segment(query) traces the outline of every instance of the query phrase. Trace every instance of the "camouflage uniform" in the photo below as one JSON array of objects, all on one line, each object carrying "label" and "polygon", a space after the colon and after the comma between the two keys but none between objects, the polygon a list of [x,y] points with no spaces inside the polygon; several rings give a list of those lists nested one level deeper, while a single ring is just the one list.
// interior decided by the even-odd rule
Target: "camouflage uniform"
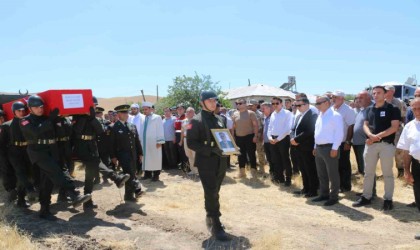
[{"label": "camouflage uniform", "polygon": [[[395,139],[394,143],[396,146],[398,142],[403,129],[403,122],[405,119],[407,107],[405,103],[399,99],[394,97],[391,101],[390,103],[394,106],[399,108],[401,112],[401,115],[402,119],[400,123],[399,129],[397,131],[395,135]],[[401,173],[403,173],[404,166],[403,159],[403,152],[402,150],[397,148],[396,150],[395,157],[395,163],[399,173],[398,176],[402,176]]]},{"label": "camouflage uniform", "polygon": [[264,150],[263,131],[263,122],[264,118],[263,114],[259,111],[258,110],[254,113],[256,114],[259,130],[258,135],[258,139],[256,144],[256,148],[259,166],[260,166],[260,172],[264,173],[265,172],[264,167],[266,163],[265,153]]}]

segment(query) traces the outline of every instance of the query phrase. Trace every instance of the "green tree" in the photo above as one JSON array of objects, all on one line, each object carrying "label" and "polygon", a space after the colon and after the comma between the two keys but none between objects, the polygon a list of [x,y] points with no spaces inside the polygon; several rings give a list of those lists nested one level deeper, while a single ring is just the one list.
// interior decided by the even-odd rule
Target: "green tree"
[{"label": "green tree", "polygon": [[167,97],[161,99],[156,105],[156,112],[161,114],[164,107],[172,107],[181,104],[192,107],[198,111],[200,109],[199,100],[200,93],[205,90],[212,90],[216,92],[219,97],[219,101],[225,106],[230,107],[230,103],[225,97],[225,93],[222,92],[218,82],[215,82],[212,80],[210,75],[203,75],[199,76],[196,72],[194,76],[177,76],[173,81],[173,85],[168,87],[168,93]]}]

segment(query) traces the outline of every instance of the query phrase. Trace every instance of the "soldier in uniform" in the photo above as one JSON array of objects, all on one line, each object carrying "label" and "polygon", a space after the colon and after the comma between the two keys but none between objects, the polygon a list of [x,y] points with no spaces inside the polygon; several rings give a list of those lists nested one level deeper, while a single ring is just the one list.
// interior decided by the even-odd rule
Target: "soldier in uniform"
[{"label": "soldier in uniform", "polygon": [[218,129],[225,128],[222,118],[214,113],[217,103],[217,96],[215,92],[211,91],[203,91],[200,95],[200,104],[203,110],[191,120],[188,132],[187,143],[190,149],[196,152],[195,163],[198,169],[204,192],[206,214],[206,224],[212,235],[218,240],[225,241],[230,240],[229,236],[225,233],[224,228],[219,219],[221,215],[220,211],[219,194],[221,185],[226,173],[227,163],[226,159],[222,155],[222,150],[218,148],[215,139],[211,133],[211,129]]},{"label": "soldier in uniform", "polygon": [[119,119],[113,126],[111,132],[111,143],[112,141],[111,156],[112,162],[117,166],[117,160],[122,167],[124,173],[129,174],[130,178],[125,186],[125,190],[124,201],[136,201],[136,199],[141,193],[141,189],[140,184],[136,178],[137,161],[141,162],[143,153],[136,127],[133,123],[127,122],[128,118],[128,112],[130,108],[130,105],[121,105],[114,108],[116,109]]},{"label": "soldier in uniform", "polygon": [[[67,174],[69,174],[74,165],[72,158],[72,147],[70,137],[71,139],[72,129],[71,121],[66,117],[62,116],[57,118],[54,122],[55,133],[56,137],[57,145],[59,152],[59,164],[62,170]],[[58,202],[64,202],[69,200],[64,189],[60,187],[59,192],[57,199]]]},{"label": "soldier in uniform", "polygon": [[[118,174],[114,171],[103,164],[99,158],[98,147],[96,141],[96,136],[103,133],[103,129],[100,123],[96,118],[96,114],[94,109],[92,106],[90,110],[90,115],[77,115],[73,116],[72,125],[73,123],[73,153],[85,166],[85,181],[84,194],[91,194],[93,190],[94,179],[98,171],[102,173],[105,176],[114,181],[118,188],[121,188],[130,177],[125,174]],[[92,209],[97,207],[91,202],[90,202],[84,205],[84,209]],[[93,101],[96,107],[97,104],[97,100],[94,96]]]},{"label": "soldier in uniform", "polygon": [[7,149],[7,139],[5,135],[5,130],[3,126],[4,125],[5,113],[0,109],[0,173],[4,189],[8,192],[7,198],[8,202],[14,202],[17,197],[17,191],[16,189],[17,185],[17,181],[15,173],[13,167],[10,163],[8,158]]},{"label": "soldier in uniform", "polygon": [[39,198],[41,206],[40,217],[47,219],[55,219],[49,210],[52,189],[54,185],[64,188],[71,199],[74,207],[77,207],[91,199],[91,194],[82,195],[76,189],[73,181],[71,177],[63,172],[58,162],[59,161],[58,148],[56,142],[56,138],[53,123],[59,114],[59,110],[55,109],[51,112],[49,117],[44,116],[44,102],[38,95],[33,95],[28,98],[28,106],[30,114],[20,120],[20,127],[24,137],[28,144],[27,151],[32,164],[36,164],[40,169],[40,189]]},{"label": "soldier in uniform", "polygon": [[[100,107],[96,107],[95,109],[96,115],[98,120],[102,126],[104,132],[100,134],[97,135],[96,140],[97,141],[99,157],[104,165],[114,170],[115,170],[115,166],[112,163],[110,157],[110,153],[112,145],[110,140],[111,136],[110,137],[111,129],[111,122],[102,118],[102,115],[104,111],[104,109]],[[108,182],[108,180],[105,175],[103,178],[104,182]]]},{"label": "soldier in uniform", "polygon": [[2,130],[0,133],[0,140],[1,150],[7,152],[8,159],[13,168],[17,182],[17,193],[18,195],[17,206],[26,208],[31,205],[25,200],[26,193],[31,201],[35,200],[37,194],[30,178],[32,175],[32,165],[30,161],[26,150],[27,148],[27,143],[20,129],[20,119],[24,117],[26,109],[24,102],[17,101],[12,104],[12,111],[14,115],[13,119],[7,122],[2,125]]}]

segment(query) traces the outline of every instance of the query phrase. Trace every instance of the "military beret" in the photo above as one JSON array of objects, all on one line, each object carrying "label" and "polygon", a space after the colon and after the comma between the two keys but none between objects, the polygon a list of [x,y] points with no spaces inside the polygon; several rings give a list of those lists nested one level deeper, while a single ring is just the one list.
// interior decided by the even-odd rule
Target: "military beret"
[{"label": "military beret", "polygon": [[130,109],[130,105],[124,104],[125,105],[120,105],[114,108],[115,111],[118,112],[128,112]]}]

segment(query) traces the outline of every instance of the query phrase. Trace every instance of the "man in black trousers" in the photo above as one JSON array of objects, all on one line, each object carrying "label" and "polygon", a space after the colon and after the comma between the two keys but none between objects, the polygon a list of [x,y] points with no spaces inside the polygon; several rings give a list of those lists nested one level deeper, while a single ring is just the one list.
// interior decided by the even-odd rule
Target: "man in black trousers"
[{"label": "man in black trousers", "polygon": [[317,196],[317,190],[319,185],[315,162],[315,158],[312,152],[314,147],[314,135],[316,119],[318,115],[309,108],[309,101],[307,98],[303,98],[296,101],[296,106],[300,112],[296,118],[291,133],[291,145],[295,146],[298,153],[296,159],[298,161],[299,169],[302,175],[303,185],[303,189],[294,193],[298,194],[302,194],[306,197],[312,197]]}]

